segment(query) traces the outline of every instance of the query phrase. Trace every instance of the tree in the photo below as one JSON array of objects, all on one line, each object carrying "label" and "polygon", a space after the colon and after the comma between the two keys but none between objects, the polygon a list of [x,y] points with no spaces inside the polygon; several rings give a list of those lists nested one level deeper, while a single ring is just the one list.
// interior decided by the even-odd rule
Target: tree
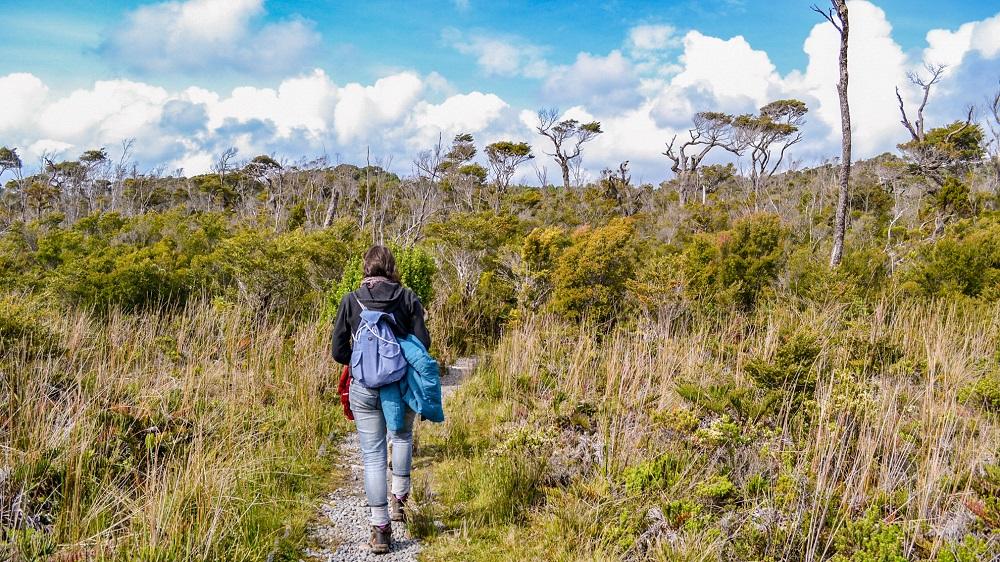
[{"label": "tree", "polygon": [[[663,154],[672,161],[671,169],[677,178],[681,205],[685,204],[688,196],[695,187],[698,169],[702,161],[714,147],[719,147],[739,156],[742,148],[734,134],[733,124],[734,116],[719,112],[698,112],[693,119],[694,127],[688,131],[689,139],[675,149],[677,135],[672,138]],[[696,152],[688,154],[689,149]],[[703,192],[703,204],[706,197]]]},{"label": "tree", "polygon": [[495,210],[499,211],[500,201],[508,189],[511,180],[518,166],[534,158],[530,145],[524,142],[500,141],[488,145],[485,150],[487,156],[490,169],[494,178],[495,191],[492,204]]},{"label": "tree", "polygon": [[22,162],[15,149],[12,149],[5,146],[0,148],[0,178],[7,170],[20,170],[22,166]]},{"label": "tree", "polygon": [[734,165],[731,162],[724,165],[718,164],[699,167],[697,175],[697,181],[701,191],[701,201],[703,205],[707,203],[707,194],[716,192],[718,187],[735,176],[736,172]]},{"label": "tree", "polygon": [[774,101],[760,108],[759,115],[746,114],[735,117],[732,122],[738,145],[743,149],[749,149],[751,162],[750,176],[752,191],[756,197],[765,183],[774,174],[781,163],[788,148],[799,142],[803,138],[800,129],[805,122],[804,117],[808,110],[804,102],[794,99],[787,99]]},{"label": "tree", "polygon": [[961,166],[981,156],[982,131],[972,120],[974,107],[969,107],[965,121],[959,121],[945,127],[926,130],[924,111],[928,103],[933,86],[940,81],[946,69],[946,65],[925,65],[927,77],[912,72],[907,75],[911,83],[920,88],[923,93],[913,121],[908,115],[898,86],[896,92],[902,123],[912,139],[897,146],[913,166],[914,172],[932,181],[929,191],[931,194],[944,184],[947,176],[956,174]]},{"label": "tree", "polygon": [[812,9],[828,20],[838,30],[840,37],[839,68],[840,77],[837,87],[840,106],[842,130],[842,149],[839,192],[834,224],[834,238],[830,261],[831,268],[838,266],[842,259],[849,198],[849,182],[851,167],[851,126],[848,93],[848,52],[849,30],[848,8],[845,0],[831,0],[832,8],[825,11],[814,5]]},{"label": "tree", "polygon": [[555,108],[538,111],[539,123],[536,128],[538,133],[548,138],[553,144],[554,152],[546,154],[553,157],[561,169],[565,188],[570,188],[570,170],[571,164],[581,157],[582,146],[603,132],[599,122],[581,123],[574,119],[559,120],[559,111]]},{"label": "tree", "polygon": [[277,231],[282,206],[281,201],[281,177],[282,165],[269,155],[258,155],[243,167],[243,173],[246,177],[256,183],[267,187],[267,206],[272,210],[275,230]]},{"label": "tree", "polygon": [[484,167],[472,161],[477,153],[472,134],[462,133],[455,136],[450,150],[445,154],[439,165],[445,189],[458,196],[466,209],[470,211],[475,210],[477,206],[477,196],[488,173]]}]

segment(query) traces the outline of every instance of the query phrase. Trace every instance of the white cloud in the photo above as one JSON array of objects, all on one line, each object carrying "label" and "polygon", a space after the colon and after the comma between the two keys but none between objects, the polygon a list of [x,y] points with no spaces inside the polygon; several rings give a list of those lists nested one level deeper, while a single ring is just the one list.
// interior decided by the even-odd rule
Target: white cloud
[{"label": "white cloud", "polygon": [[583,102],[594,109],[610,109],[634,106],[641,98],[637,90],[638,80],[633,70],[631,62],[618,50],[614,50],[606,56],[596,56],[589,53],[579,53],[575,62],[571,65],[553,68],[543,86],[543,93],[547,99],[554,103]]},{"label": "white cloud", "polygon": [[125,138],[134,136],[147,126],[158,121],[163,104],[167,99],[167,92],[160,88],[141,83],[124,80],[97,81],[92,89],[74,91],[68,96],[47,105],[38,118],[38,125],[43,133],[51,137],[77,143],[90,139],[99,143],[117,142]]},{"label": "white cloud", "polygon": [[549,70],[549,65],[545,59],[545,49],[516,36],[508,35],[492,35],[481,32],[476,32],[469,36],[453,28],[444,30],[443,37],[444,41],[463,54],[475,56],[478,65],[485,74],[491,76],[523,76],[533,78],[545,77]]},{"label": "white cloud", "polygon": [[361,141],[374,142],[378,139],[370,137],[372,133],[377,133],[380,128],[396,124],[402,119],[406,111],[414,105],[423,88],[423,82],[414,73],[402,73],[380,79],[371,86],[364,86],[360,84],[349,84],[340,90],[338,102],[335,109],[335,128],[338,140],[342,143]]},{"label": "white cloud", "polygon": [[500,115],[502,111],[508,107],[507,103],[494,94],[485,94],[477,91],[466,94],[460,94],[449,97],[439,104],[426,104],[419,108],[414,121],[419,127],[452,134],[469,131],[479,131],[484,129]]},{"label": "white cloud", "polygon": [[33,118],[38,110],[44,103],[49,91],[48,87],[36,76],[26,73],[14,73],[0,78],[0,108],[0,132],[5,134],[19,130]]},{"label": "white cloud", "polygon": [[646,24],[636,26],[630,29],[627,44],[632,50],[639,51],[654,51],[681,46],[681,41],[676,35],[676,30],[673,26],[667,25],[657,25]]},{"label": "white cloud", "polygon": [[725,40],[704,35],[696,30],[686,34],[683,40],[684,50],[679,59],[683,69],[671,82],[673,86],[683,88],[690,87],[703,88],[710,91],[725,105],[732,103],[742,104],[748,99],[758,106],[768,102],[775,85],[780,85],[781,81],[766,52],[753,49],[743,36],[738,36]]},{"label": "white cloud", "polygon": [[[345,161],[361,162],[369,145],[373,155],[393,155],[400,171],[417,151],[458,132],[472,132],[480,145],[502,138],[533,141],[539,165],[554,166],[542,153],[551,149],[534,133],[535,107],[511,107],[506,100],[489,91],[459,91],[441,75],[396,71],[372,83],[337,83],[321,69],[277,80],[272,87],[239,87],[225,93],[194,87],[172,91],[138,81],[120,80],[101,81],[88,88],[57,94],[34,75],[22,73],[0,76],[0,141],[22,147],[26,163],[43,151],[61,151],[67,158],[99,145],[113,148],[125,137],[136,137],[137,155],[147,167],[168,162],[168,169],[183,166],[189,174],[205,171],[226,146],[239,146],[241,158],[269,152],[294,158],[338,153]],[[817,21],[802,46],[809,63],[802,69],[781,74],[764,51],[755,48],[743,37],[720,38],[689,30],[681,39],[670,26],[636,26],[624,37],[621,48],[605,53],[582,52],[562,66],[546,61],[544,48],[520,39],[447,31],[444,39],[475,58],[487,75],[538,77],[539,105],[557,104],[567,109],[566,117],[601,121],[605,131],[585,151],[585,163],[593,178],[598,170],[630,159],[637,178],[655,182],[668,175],[662,145],[675,134],[685,134],[696,111],[717,110],[735,113],[754,111],[771,100],[793,97],[804,100],[810,108],[804,139],[792,156],[810,163],[839,154],[839,105],[836,90],[839,35],[827,22]],[[930,60],[952,64],[927,108],[930,127],[960,116],[962,104],[980,101],[984,88],[994,88],[1000,48],[1000,15],[947,30],[930,30],[925,51],[908,54],[892,39],[892,27],[881,9],[867,1],[851,0],[850,92],[856,158],[865,158],[891,149],[906,136],[899,122],[894,89],[899,84],[908,103],[914,104],[916,92],[905,75]],[[261,0],[241,0],[225,5],[206,0],[149,5],[181,12],[168,26],[181,27],[190,41],[204,45],[250,34],[262,8]],[[243,15],[213,30],[183,15],[181,7],[220,10]]]},{"label": "white cloud", "polygon": [[132,70],[150,73],[177,72],[216,72],[230,70],[269,74],[299,69],[310,51],[319,44],[320,38],[310,22],[298,18],[265,24],[259,21],[264,13],[263,0],[175,0],[142,6],[127,15],[120,26],[109,31],[101,46],[101,53]]},{"label": "white cloud", "polygon": [[933,29],[928,32],[926,38],[928,45],[923,54],[924,61],[929,64],[941,64],[952,66],[960,64],[965,56],[971,52],[976,52],[986,58],[993,58],[1000,54],[1000,13],[994,16],[980,21],[964,23],[955,31],[944,29]]}]

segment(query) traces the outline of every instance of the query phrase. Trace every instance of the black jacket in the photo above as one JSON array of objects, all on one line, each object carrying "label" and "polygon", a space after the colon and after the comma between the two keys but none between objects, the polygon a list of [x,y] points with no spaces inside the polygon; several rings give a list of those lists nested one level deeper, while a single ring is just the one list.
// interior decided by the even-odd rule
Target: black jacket
[{"label": "black jacket", "polygon": [[370,309],[392,313],[396,321],[392,331],[400,338],[413,333],[429,350],[431,342],[425,323],[423,306],[414,292],[398,284],[389,282],[380,282],[371,287],[363,285],[355,291],[345,295],[339,306],[332,337],[332,356],[338,363],[346,365],[350,363],[352,348],[352,337],[357,331],[359,327],[361,309],[358,300]]}]

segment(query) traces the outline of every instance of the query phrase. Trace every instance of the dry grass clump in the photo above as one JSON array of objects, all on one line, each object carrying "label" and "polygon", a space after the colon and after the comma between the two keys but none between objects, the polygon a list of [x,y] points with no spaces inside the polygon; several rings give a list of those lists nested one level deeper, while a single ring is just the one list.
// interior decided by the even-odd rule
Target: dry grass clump
[{"label": "dry grass clump", "polygon": [[[538,479],[545,496],[506,533],[484,525],[435,542],[429,554],[464,551],[474,560],[483,545],[541,544],[557,560],[609,559],[694,560],[705,556],[741,560],[976,560],[1000,552],[1000,453],[1000,419],[980,388],[1000,371],[1000,308],[953,304],[882,302],[865,311],[834,305],[777,305],[752,313],[604,329],[570,327],[547,316],[529,319],[506,335],[464,400],[507,405],[510,411],[498,423],[475,426],[501,443],[529,433],[541,444],[522,457],[543,459],[559,478]],[[470,454],[441,455],[435,462],[451,482],[462,481],[461,464],[473,465],[512,449],[497,447]],[[444,494],[437,510],[463,521],[474,521]],[[452,432],[475,433],[459,419],[433,438],[446,442]],[[577,468],[595,460],[594,467],[565,475],[566,454]]]},{"label": "dry grass clump", "polygon": [[328,353],[327,326],[317,321],[292,324],[280,318],[262,317],[239,305],[198,303],[172,313],[113,314],[98,318],[77,309],[57,315],[35,306],[32,318],[25,307],[8,306],[0,322],[30,325],[29,337],[10,338],[0,353],[0,545],[15,560],[43,559],[52,556],[133,560],[260,560],[289,551],[299,539],[310,500],[329,472],[319,457],[339,414],[331,405],[334,367]]}]

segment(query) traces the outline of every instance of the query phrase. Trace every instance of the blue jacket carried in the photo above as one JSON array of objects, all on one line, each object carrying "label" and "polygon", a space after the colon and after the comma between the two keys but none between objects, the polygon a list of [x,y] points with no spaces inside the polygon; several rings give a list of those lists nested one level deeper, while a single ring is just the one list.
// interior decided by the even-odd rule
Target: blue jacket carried
[{"label": "blue jacket carried", "polygon": [[440,371],[438,363],[428,352],[420,340],[412,334],[398,340],[408,365],[406,376],[397,382],[386,385],[379,388],[381,403],[388,430],[397,431],[403,427],[405,411],[407,406],[423,418],[433,422],[444,422],[444,415],[441,392]]}]

